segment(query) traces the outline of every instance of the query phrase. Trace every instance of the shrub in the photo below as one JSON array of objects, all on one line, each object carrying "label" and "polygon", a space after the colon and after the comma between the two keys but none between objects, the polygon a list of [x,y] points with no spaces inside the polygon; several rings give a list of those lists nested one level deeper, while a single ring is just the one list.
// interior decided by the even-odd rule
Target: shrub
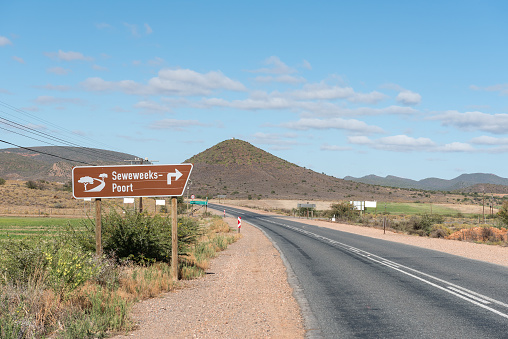
[{"label": "shrub", "polygon": [[4,185],[6,182],[6,180],[2,178],[0,178],[0,185]]},{"label": "shrub", "polygon": [[72,181],[69,181],[65,183],[64,184],[62,189],[65,191],[72,192]]},{"label": "shrub", "polygon": [[40,185],[37,182],[30,180],[25,183],[25,184],[27,188],[32,189],[41,189]]},{"label": "shrub", "polygon": [[[120,260],[131,260],[138,263],[153,263],[159,261],[170,263],[171,257],[171,220],[170,216],[163,216],[159,215],[151,216],[145,213],[140,213],[129,211],[125,211],[125,216],[120,215],[116,211],[112,210],[102,221],[103,245],[104,252],[116,257]],[[183,217],[178,219],[178,229],[179,245],[178,252],[184,254],[190,244],[194,243],[199,233],[199,225],[195,220]],[[93,238],[94,232],[88,236]]]},{"label": "shrub", "polygon": [[504,201],[497,214],[497,215],[500,219],[505,225],[508,225],[508,201]]},{"label": "shrub", "polygon": [[331,205],[331,210],[327,213],[330,217],[334,216],[339,219],[346,220],[351,220],[358,215],[358,211],[354,210],[354,206],[350,203],[346,201],[344,201],[339,203]]}]

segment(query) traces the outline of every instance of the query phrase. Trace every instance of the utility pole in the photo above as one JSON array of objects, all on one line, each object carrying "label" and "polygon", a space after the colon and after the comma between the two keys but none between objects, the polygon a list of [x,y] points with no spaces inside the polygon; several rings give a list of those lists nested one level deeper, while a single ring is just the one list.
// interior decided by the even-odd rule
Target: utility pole
[{"label": "utility pole", "polygon": [[[154,162],[158,162],[158,160],[148,160],[148,159],[146,156],[145,159],[140,158],[136,158],[133,160],[123,160],[125,161],[129,161],[131,164],[132,166],[133,162],[138,162],[138,160],[141,165],[145,164],[143,163],[151,164]],[[143,205],[142,198],[141,196],[139,199],[139,213],[142,213],[143,209]]]},{"label": "utility pole", "polygon": [[485,224],[485,190],[484,186],[482,186],[483,196],[482,202],[483,210],[483,224]]}]

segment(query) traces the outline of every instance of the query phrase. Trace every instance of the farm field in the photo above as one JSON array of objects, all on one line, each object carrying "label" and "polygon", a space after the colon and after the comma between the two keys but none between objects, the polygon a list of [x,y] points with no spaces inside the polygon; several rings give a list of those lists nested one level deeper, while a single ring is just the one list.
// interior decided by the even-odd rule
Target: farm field
[{"label": "farm field", "polygon": [[[449,215],[455,215],[459,213],[465,215],[482,214],[483,210],[482,205],[458,204],[440,204],[418,203],[406,203],[386,202],[386,212],[393,214],[403,214],[407,215],[422,214],[430,214],[432,209],[432,214]],[[241,206],[270,211],[281,209],[291,210],[297,208],[297,204],[302,203],[316,204],[316,210],[328,210],[332,204],[340,201],[328,201],[288,200],[270,200],[266,199],[256,200],[235,200],[229,199],[220,201],[217,199],[211,199],[210,203],[222,203],[234,206]],[[367,211],[368,214],[381,213],[385,212],[385,202],[377,201],[377,210],[370,207]],[[488,214],[489,210],[487,204],[485,207],[485,214]],[[498,212],[496,207],[494,213]]]},{"label": "farm field", "polygon": [[0,217],[0,241],[10,238],[15,239],[21,239],[28,236],[51,237],[64,230],[67,225],[69,224],[75,228],[80,227],[83,219],[69,218],[25,217]]},{"label": "farm field", "polygon": [[403,214],[407,215],[424,214],[454,215],[458,213],[467,214],[474,214],[481,213],[482,210],[478,211],[478,206],[472,206],[468,209],[464,210],[469,212],[463,212],[454,205],[450,206],[446,205],[423,203],[378,203],[377,209],[372,208],[368,208],[366,212],[370,214],[378,213],[382,213],[386,212],[392,214]]}]

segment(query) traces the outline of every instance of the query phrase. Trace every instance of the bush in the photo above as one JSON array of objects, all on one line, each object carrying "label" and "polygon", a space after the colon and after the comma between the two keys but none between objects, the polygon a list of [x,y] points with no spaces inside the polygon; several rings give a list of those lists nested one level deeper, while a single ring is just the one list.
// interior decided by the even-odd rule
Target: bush
[{"label": "bush", "polygon": [[[135,262],[147,264],[159,261],[169,263],[171,259],[171,217],[158,215],[152,216],[145,213],[140,213],[129,211],[125,211],[124,217],[113,210],[102,221],[102,232],[103,248],[104,252],[121,260],[131,260]],[[178,223],[179,253],[185,254],[190,244],[194,243],[199,233],[199,227],[197,222],[189,218],[179,218]],[[94,237],[94,231],[89,237]]]},{"label": "bush", "polygon": [[6,180],[2,178],[0,178],[0,185],[4,185],[6,182]]},{"label": "bush", "polygon": [[354,206],[350,203],[345,201],[335,204],[331,205],[331,210],[328,211],[328,216],[330,217],[334,216],[339,219],[351,221],[354,217],[358,216],[358,211],[354,210]]},{"label": "bush", "polygon": [[505,225],[508,225],[508,201],[504,201],[497,214],[497,215],[500,219]]},{"label": "bush", "polygon": [[25,183],[25,184],[27,188],[32,189],[42,189],[38,183],[34,181],[30,180]]},{"label": "bush", "polygon": [[69,181],[65,183],[64,184],[62,189],[65,191],[72,192],[72,181]]}]

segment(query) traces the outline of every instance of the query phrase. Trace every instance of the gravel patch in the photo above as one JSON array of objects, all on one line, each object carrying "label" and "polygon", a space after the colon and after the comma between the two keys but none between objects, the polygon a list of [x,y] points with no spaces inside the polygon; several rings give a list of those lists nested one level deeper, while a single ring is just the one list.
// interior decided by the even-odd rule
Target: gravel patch
[{"label": "gravel patch", "polygon": [[[287,280],[286,270],[278,252],[261,231],[243,221],[241,232],[243,237],[229,247],[213,260],[206,276],[200,279],[182,282],[183,288],[137,304],[133,308],[132,317],[138,325],[138,329],[126,335],[117,336],[114,338],[141,338],[145,339],[158,338],[303,338],[305,334],[302,315]],[[237,219],[226,218],[231,227],[237,227]]]}]

